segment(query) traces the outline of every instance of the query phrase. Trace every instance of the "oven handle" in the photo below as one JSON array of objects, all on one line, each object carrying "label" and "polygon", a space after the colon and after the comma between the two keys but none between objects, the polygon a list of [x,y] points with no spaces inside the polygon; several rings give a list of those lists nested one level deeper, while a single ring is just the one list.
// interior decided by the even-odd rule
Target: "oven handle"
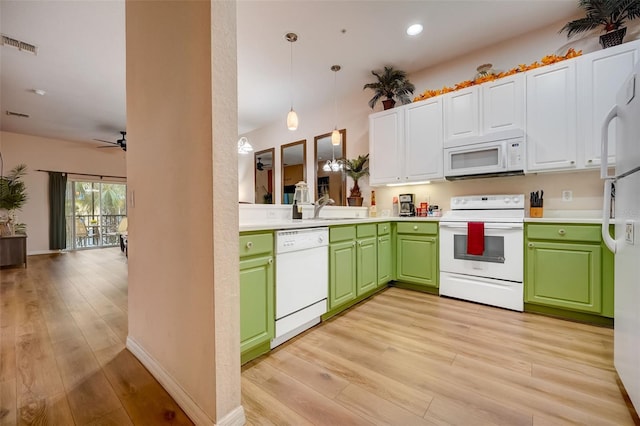
[{"label": "oven handle", "polygon": [[[508,224],[496,224],[490,223],[492,224],[485,223],[484,225],[485,229],[493,229],[506,230],[511,229],[522,230],[524,226],[520,223]],[[440,222],[440,227],[449,228],[467,229],[467,223],[463,222],[464,223],[450,223]]]}]

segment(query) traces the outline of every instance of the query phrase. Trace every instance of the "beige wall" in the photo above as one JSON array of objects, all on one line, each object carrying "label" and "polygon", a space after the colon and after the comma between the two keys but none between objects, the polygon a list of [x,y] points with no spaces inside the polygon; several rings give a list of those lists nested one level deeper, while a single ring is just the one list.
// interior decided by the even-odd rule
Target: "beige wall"
[{"label": "beige wall", "polygon": [[[36,169],[78,173],[99,174],[126,177],[126,166],[125,153],[119,149],[98,149],[99,144],[67,141],[6,132],[0,132],[0,148],[4,162],[4,174],[17,165],[23,163],[27,165],[28,170],[24,180],[27,188],[28,200],[17,216],[17,220],[26,224],[28,237],[27,244],[28,254],[49,253],[49,225],[48,174]],[[99,177],[73,176],[69,179],[99,180]],[[102,181],[123,181],[123,179],[106,178]]]},{"label": "beige wall", "polygon": [[129,347],[140,357],[197,424],[230,424],[228,415],[244,421],[240,402],[239,327],[236,152],[237,124],[235,2],[181,1],[130,1],[126,3],[127,56],[127,125],[129,145],[127,164],[129,172]]},{"label": "beige wall", "polygon": [[[392,197],[400,193],[416,193],[420,198],[429,199],[447,208],[451,196],[487,193],[494,194],[504,192],[527,193],[541,188],[545,190],[545,207],[556,209],[600,209],[602,200],[602,184],[595,173],[559,173],[471,181],[449,182],[400,188],[376,187],[378,211],[391,208]],[[523,63],[532,63],[551,53],[564,54],[570,46],[582,50],[586,53],[600,49],[597,33],[568,41],[565,34],[557,33],[567,21],[562,21],[547,27],[493,46],[466,54],[454,59],[412,74],[409,78],[416,86],[415,96],[428,89],[436,89],[474,77],[478,64],[492,63],[496,70],[509,69]],[[279,145],[306,137],[308,145],[307,153],[308,181],[313,181],[313,136],[330,131],[333,122],[332,105],[315,111],[298,111],[301,125],[296,132],[289,132],[284,125],[285,110],[282,121],[245,134],[257,150],[276,146],[276,158],[274,162],[276,172],[280,168]],[[347,158],[353,158],[362,153],[369,152],[368,127],[368,115],[373,112],[366,104],[371,97],[372,91],[364,91],[355,96],[338,99],[340,115],[337,126],[347,128]],[[250,163],[241,158],[239,166],[240,178],[239,192],[241,200],[252,201],[244,194],[252,194],[253,175]],[[570,203],[560,202],[558,193],[563,189],[573,189],[574,201]],[[367,206],[370,200],[370,189],[367,177],[359,182]],[[627,41],[640,38],[640,25],[636,25],[628,31]],[[280,186],[280,175],[276,173],[276,194]],[[347,195],[353,182],[347,179]],[[379,102],[375,111],[381,110],[383,106]],[[277,193],[276,201],[281,199]]]}]

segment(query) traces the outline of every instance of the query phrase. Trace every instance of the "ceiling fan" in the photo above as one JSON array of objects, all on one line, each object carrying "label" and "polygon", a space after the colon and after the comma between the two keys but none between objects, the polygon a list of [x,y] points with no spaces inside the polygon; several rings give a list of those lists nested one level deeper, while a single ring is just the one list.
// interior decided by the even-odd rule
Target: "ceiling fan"
[{"label": "ceiling fan", "polygon": [[259,157],[257,158],[256,169],[259,171],[263,171],[266,167],[267,169],[271,168],[271,166],[270,164],[266,164],[262,162],[261,161],[261,157]]},{"label": "ceiling fan", "polygon": [[126,152],[126,146],[127,148],[126,139],[126,131],[120,131],[122,137],[115,142],[104,140],[98,139],[94,139],[94,140],[112,145],[110,146],[100,146],[97,148],[110,148],[119,147],[124,151]]}]

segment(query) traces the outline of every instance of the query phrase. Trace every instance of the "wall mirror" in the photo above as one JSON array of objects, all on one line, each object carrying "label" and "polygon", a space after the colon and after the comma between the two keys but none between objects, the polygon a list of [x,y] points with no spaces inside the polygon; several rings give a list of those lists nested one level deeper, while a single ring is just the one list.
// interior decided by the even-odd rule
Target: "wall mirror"
[{"label": "wall mirror", "polygon": [[314,160],[316,181],[315,182],[315,195],[317,199],[326,193],[335,201],[334,205],[341,206],[346,206],[346,181],[344,173],[341,166],[341,161],[335,160],[343,160],[346,155],[346,129],[341,129],[340,132],[341,139],[339,145],[333,145],[331,139],[331,133],[321,135],[314,137],[315,153]]},{"label": "wall mirror", "polygon": [[281,146],[282,182],[282,204],[293,204],[293,200],[295,192],[295,184],[301,181],[306,181],[306,140],[301,140],[287,144]]},{"label": "wall mirror", "polygon": [[275,179],[273,165],[275,151],[274,147],[254,153],[255,175],[255,204],[274,204],[274,187]]}]

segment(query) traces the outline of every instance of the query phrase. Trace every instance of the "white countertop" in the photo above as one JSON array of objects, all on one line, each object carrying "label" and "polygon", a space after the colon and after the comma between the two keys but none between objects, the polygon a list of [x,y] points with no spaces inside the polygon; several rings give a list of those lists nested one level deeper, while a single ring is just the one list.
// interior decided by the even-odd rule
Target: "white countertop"
[{"label": "white countertop", "polygon": [[[537,218],[525,217],[525,222],[532,223],[564,223],[587,224],[602,224],[602,214],[600,210],[545,210],[542,218]],[[613,224],[613,219],[611,221]]]},{"label": "white countertop", "polygon": [[339,218],[321,219],[283,220],[271,222],[251,223],[241,223],[239,228],[240,232],[268,230],[292,229],[318,227],[368,223],[397,222],[409,221],[410,222],[438,222],[442,217],[376,217],[372,218]]}]

